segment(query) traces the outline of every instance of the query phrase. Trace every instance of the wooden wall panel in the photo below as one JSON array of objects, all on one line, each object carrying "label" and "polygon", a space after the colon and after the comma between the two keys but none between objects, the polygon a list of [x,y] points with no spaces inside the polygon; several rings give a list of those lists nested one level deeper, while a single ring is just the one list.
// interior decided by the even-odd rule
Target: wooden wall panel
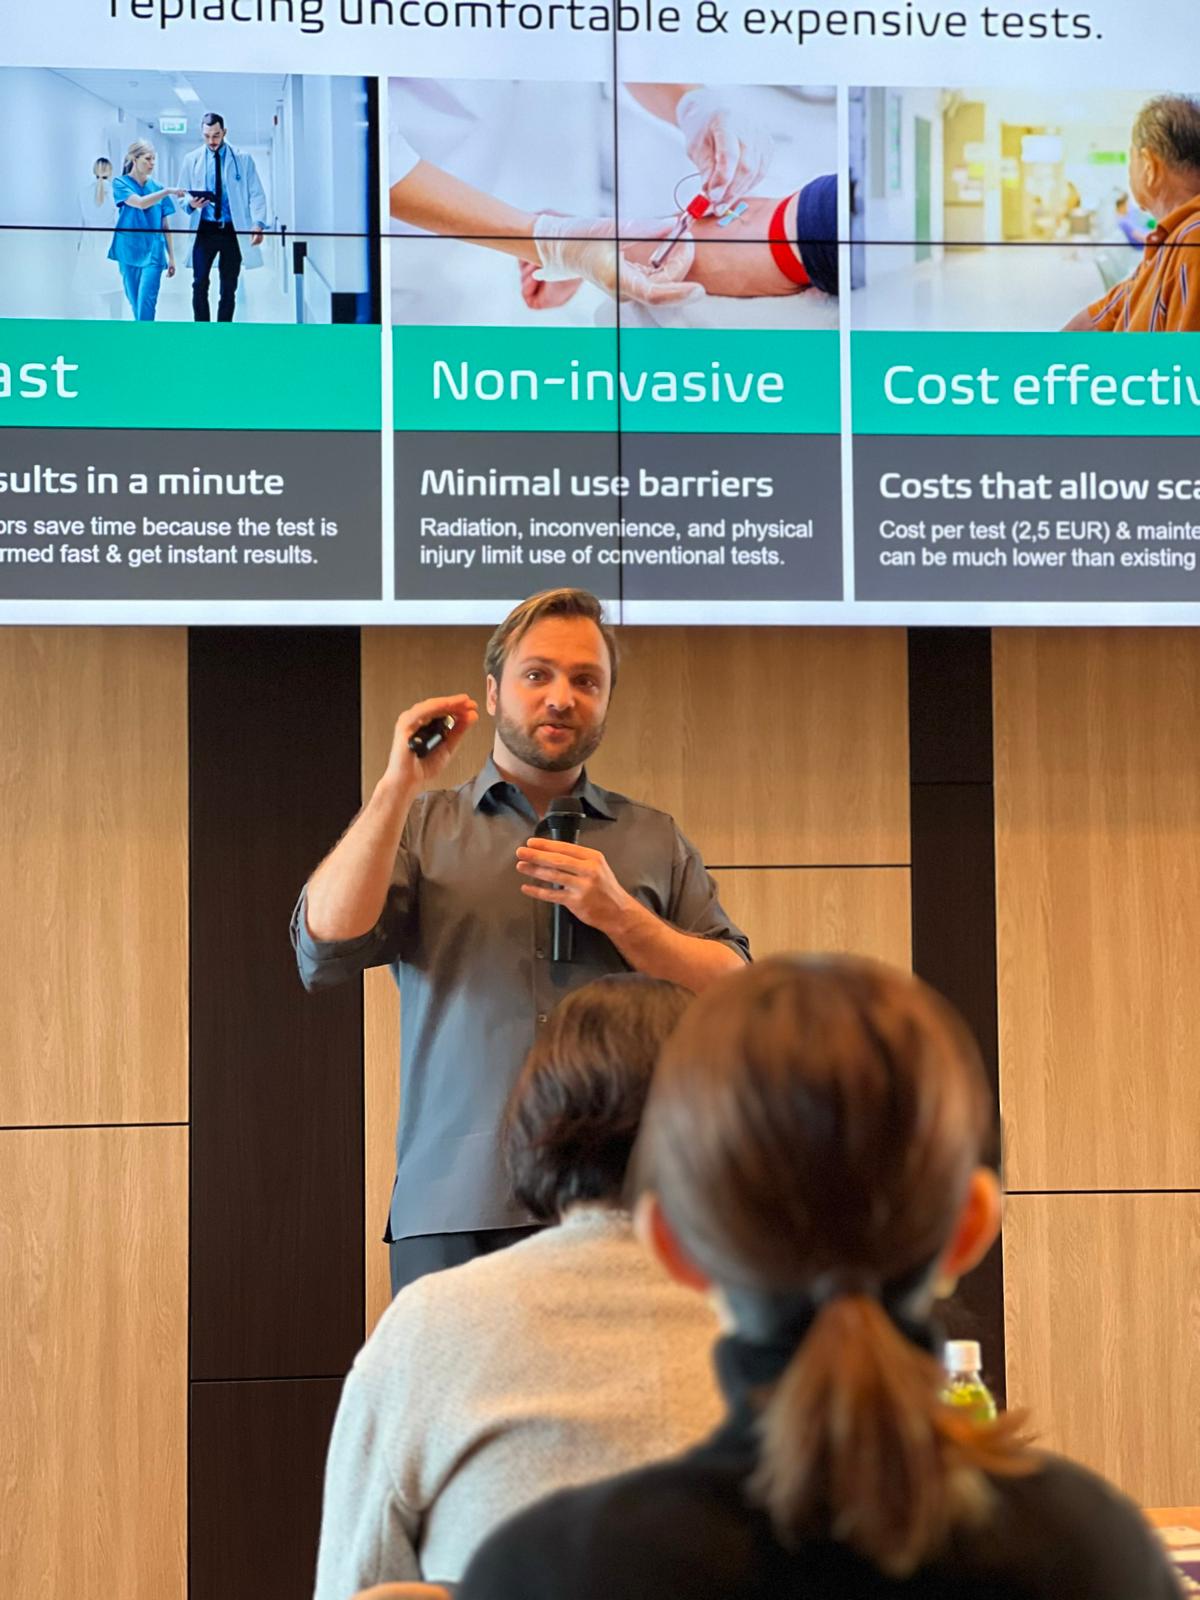
[{"label": "wooden wall panel", "polygon": [[1081,1459],[1146,1505],[1175,1505],[1200,1501],[1200,1453],[1196,1446],[1196,1418],[1200,1411],[1200,1366],[1196,1358],[1200,1322],[1200,1194],[1010,1195],[1003,1229],[1009,1404],[1031,1408],[1033,1425],[1046,1445]]},{"label": "wooden wall panel", "polygon": [[119,1597],[123,1600],[184,1600],[187,1394],[187,1132],[180,1128],[152,1128],[0,1131],[0,1577],[0,1594],[22,1600],[57,1600],[66,1595]]},{"label": "wooden wall panel", "polygon": [[309,1600],[313,1592],[326,1452],[342,1384],[341,1378],[232,1383],[198,1383],[192,1387],[191,1502],[189,1521],[190,1588],[187,1600]]},{"label": "wooden wall panel", "polygon": [[0,632],[0,866],[12,954],[0,966],[0,1126],[183,1121],[187,1119],[187,732],[186,633],[176,629],[74,628],[6,628]]},{"label": "wooden wall panel", "polygon": [[190,647],[193,962],[191,994],[192,1178],[191,1378],[196,1379],[331,1377],[346,1371],[361,1340],[363,1195],[362,999],[358,981],[308,996],[302,988],[287,934],[292,908],[305,877],[336,840],[357,809],[359,768],[359,640],[352,630],[193,629]]},{"label": "wooden wall panel", "polygon": [[995,643],[997,886],[1002,1089],[1008,1183],[1011,1189],[1111,1189],[1195,1187],[1200,1173],[1200,1084],[1195,1045],[1200,1019],[1194,955],[1200,940],[1200,738],[1200,635],[1195,631],[1041,630],[997,633]]},{"label": "wooden wall panel", "polygon": [[[995,875],[991,637],[987,629],[911,629],[908,636],[911,791],[913,970],[954,1002],[977,1038],[992,1090],[997,1132],[985,1157],[999,1165],[999,1099],[996,995]],[[939,1309],[939,1321],[947,1337],[975,1339],[983,1345],[986,1379],[1002,1404],[1005,1394],[1002,1252],[997,1244]]]},{"label": "wooden wall panel", "polygon": [[[711,629],[621,629],[622,667],[609,733],[591,768],[598,782],[668,810],[710,861],[726,865],[797,865],[900,864],[908,861],[908,764],[905,636],[901,630]],[[407,628],[363,632],[364,768],[371,784],[383,768],[395,715],[427,693],[467,691],[482,702],[484,629]],[[445,779],[453,785],[477,769],[491,744],[487,717]]]},{"label": "wooden wall panel", "polygon": [[862,868],[736,869],[722,868],[716,874],[723,903],[735,921],[748,933],[756,959],[775,953],[817,953],[854,952],[907,968],[911,965],[911,936],[909,874],[906,868]]}]

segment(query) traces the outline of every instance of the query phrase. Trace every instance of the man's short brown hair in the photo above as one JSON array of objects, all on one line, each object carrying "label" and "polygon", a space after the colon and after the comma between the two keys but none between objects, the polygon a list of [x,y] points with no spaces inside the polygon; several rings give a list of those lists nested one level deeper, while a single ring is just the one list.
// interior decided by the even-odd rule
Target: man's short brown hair
[{"label": "man's short brown hair", "polygon": [[600,631],[608,651],[610,671],[610,690],[615,687],[618,670],[618,648],[613,630],[605,623],[601,601],[587,590],[563,587],[540,592],[530,596],[513,609],[494,631],[486,646],[484,659],[485,673],[499,684],[507,657],[519,641],[532,626],[548,617],[577,617],[592,621]]}]

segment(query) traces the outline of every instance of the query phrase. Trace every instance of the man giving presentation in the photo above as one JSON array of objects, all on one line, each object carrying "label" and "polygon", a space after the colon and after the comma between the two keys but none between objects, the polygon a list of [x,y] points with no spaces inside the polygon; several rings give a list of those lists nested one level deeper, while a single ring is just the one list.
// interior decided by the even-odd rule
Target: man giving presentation
[{"label": "man giving presentation", "polygon": [[[393,1293],[419,1276],[513,1242],[533,1225],[510,1194],[497,1135],[509,1088],[536,1033],[563,994],[604,974],[633,969],[699,990],[749,957],[748,940],[725,914],[700,856],[665,813],[597,786],[583,767],[601,743],[617,671],[616,643],[596,598],[582,590],[558,589],[531,596],[502,622],[485,648],[486,708],[495,725],[492,755],[475,778],[453,791],[431,788],[479,714],[474,699],[462,693],[421,700],[398,717],[387,766],[361,811],[306,885],[293,916],[292,935],[302,979],[309,989],[332,985],[375,965],[392,965],[402,1004],[401,1113],[388,1229]],[[554,801],[575,796],[582,813],[577,844],[546,838],[544,818]],[[444,715],[455,719],[446,739],[421,760],[408,747],[415,730]],[[574,917],[573,960],[553,960],[552,918],[558,906]]]}]

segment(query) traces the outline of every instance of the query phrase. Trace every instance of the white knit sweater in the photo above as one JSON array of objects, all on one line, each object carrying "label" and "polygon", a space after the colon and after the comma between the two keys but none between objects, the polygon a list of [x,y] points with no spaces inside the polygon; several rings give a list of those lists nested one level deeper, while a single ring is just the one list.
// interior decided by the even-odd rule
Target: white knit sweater
[{"label": "white knit sweater", "polygon": [[682,1451],[711,1431],[723,1413],[710,1360],[717,1324],[702,1298],[671,1283],[635,1242],[627,1215],[591,1207],[573,1211],[561,1225],[463,1266],[424,1277],[401,1291],[358,1356],[343,1390],[327,1463],[315,1600],[346,1600],[362,1587],[389,1580],[457,1581],[478,1544],[501,1522],[553,1490],[596,1480]]}]

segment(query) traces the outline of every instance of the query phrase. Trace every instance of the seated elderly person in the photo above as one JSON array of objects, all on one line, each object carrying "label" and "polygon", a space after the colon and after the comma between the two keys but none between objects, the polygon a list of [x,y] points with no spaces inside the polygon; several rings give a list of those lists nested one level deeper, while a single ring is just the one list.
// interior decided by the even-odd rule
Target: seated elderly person
[{"label": "seated elderly person", "polygon": [[702,1437],[720,1413],[710,1358],[717,1331],[712,1310],[669,1281],[638,1247],[624,1203],[626,1174],[657,1054],[692,998],[675,984],[634,974],[604,977],[573,992],[549,1018],[524,1064],[510,1098],[503,1136],[515,1193],[537,1219],[556,1224],[507,1249],[421,1279],[403,1289],[389,1307],[347,1377],[329,1449],[316,1587],[316,1600],[345,1600],[358,1589],[395,1580],[456,1581],[481,1539],[506,1519],[558,1487],[578,1485],[676,1453]]},{"label": "seated elderly person", "polygon": [[[712,213],[690,220],[688,232],[659,270],[684,282],[695,283],[713,296],[747,298],[793,295],[814,288],[828,295],[838,295],[837,180],[833,174],[816,178],[784,197],[747,196],[740,214],[729,220]],[[522,296],[532,310],[551,310],[567,302],[578,289],[580,280],[540,282],[534,265],[522,263]],[[620,245],[625,258],[654,272],[652,261],[662,246],[661,238],[636,236]]]},{"label": "seated elderly person", "polygon": [[1137,206],[1158,220],[1155,228],[1145,236],[1142,259],[1131,275],[1081,311],[1066,326],[1064,331],[1200,331],[1200,100],[1182,95],[1163,95],[1150,100],[1139,113],[1132,130],[1129,163],[1129,187]]}]

